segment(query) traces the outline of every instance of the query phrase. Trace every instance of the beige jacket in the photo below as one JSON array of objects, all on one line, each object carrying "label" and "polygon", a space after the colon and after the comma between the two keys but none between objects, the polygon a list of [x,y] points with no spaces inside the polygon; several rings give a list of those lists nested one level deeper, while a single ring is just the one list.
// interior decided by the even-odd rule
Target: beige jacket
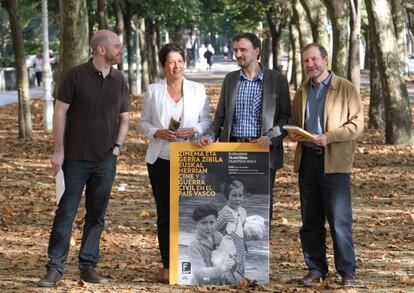
[{"label": "beige jacket", "polygon": [[[364,115],[360,97],[355,87],[351,82],[332,73],[333,74],[331,82],[329,86],[325,102],[324,113],[324,130],[327,137],[328,144],[325,149],[324,160],[325,173],[350,173],[354,158],[356,146],[356,139],[362,134],[364,126],[363,114]],[[290,123],[304,128],[306,106],[308,93],[308,80],[301,85],[296,93],[292,105],[292,115]],[[300,165],[303,143],[298,143],[296,148],[294,166],[294,171],[298,172]]]}]

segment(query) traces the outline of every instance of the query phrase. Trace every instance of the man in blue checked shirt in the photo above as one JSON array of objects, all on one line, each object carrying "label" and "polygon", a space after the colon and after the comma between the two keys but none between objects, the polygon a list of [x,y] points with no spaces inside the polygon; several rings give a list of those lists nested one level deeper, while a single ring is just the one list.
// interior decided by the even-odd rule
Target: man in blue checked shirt
[{"label": "man in blue checked shirt", "polygon": [[[276,170],[283,166],[283,138],[287,135],[281,128],[288,123],[291,106],[287,78],[278,72],[264,68],[259,62],[261,44],[259,39],[254,33],[240,33],[233,38],[233,52],[241,69],[230,73],[225,76],[222,86],[220,97],[212,126],[196,143],[202,148],[218,138],[220,142],[255,142],[260,146],[265,147],[270,146],[270,190],[273,191],[276,174]],[[269,222],[271,224],[273,200],[273,192],[271,192],[270,201]]]}]

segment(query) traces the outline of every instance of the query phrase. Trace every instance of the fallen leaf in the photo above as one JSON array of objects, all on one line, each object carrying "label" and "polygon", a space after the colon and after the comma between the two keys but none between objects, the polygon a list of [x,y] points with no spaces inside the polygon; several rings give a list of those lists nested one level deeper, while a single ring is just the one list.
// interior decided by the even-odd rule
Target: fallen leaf
[{"label": "fallen leaf", "polygon": [[149,217],[150,216],[149,212],[145,211],[147,210],[142,210],[139,214],[139,218],[141,219],[145,219]]}]

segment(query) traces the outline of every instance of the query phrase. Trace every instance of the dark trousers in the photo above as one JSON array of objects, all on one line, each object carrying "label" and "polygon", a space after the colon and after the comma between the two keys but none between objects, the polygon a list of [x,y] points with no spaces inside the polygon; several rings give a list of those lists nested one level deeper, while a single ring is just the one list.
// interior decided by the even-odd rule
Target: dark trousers
[{"label": "dark trousers", "polygon": [[300,232],[301,241],[305,262],[309,270],[323,277],[328,273],[328,266],[326,256],[326,240],[325,217],[328,221],[333,242],[335,266],[338,273],[350,273],[355,274],[356,269],[355,256],[352,233],[352,209],[350,183],[350,173],[340,173],[324,174],[324,156],[304,147],[299,174],[299,183],[301,207],[302,225]]},{"label": "dark trousers", "polygon": [[159,158],[152,164],[147,164],[148,173],[153,192],[153,195],[155,199],[157,212],[157,233],[161,257],[164,268],[169,268],[169,243],[170,209],[170,161]]},{"label": "dark trousers", "polygon": [[85,201],[86,213],[82,239],[79,257],[79,268],[82,272],[90,267],[95,267],[99,260],[99,245],[100,239],[104,226],[104,220],[116,171],[116,156],[111,155],[111,157],[103,161],[98,162],[74,160],[65,160],[62,168],[64,173],[65,183],[65,191],[60,201],[54,218],[53,225],[49,241],[48,253],[49,261],[46,266],[49,269],[55,269],[63,275],[64,269],[64,264],[68,256],[73,222],[79,205],[82,193],[86,184],[85,195]]},{"label": "dark trousers", "polygon": [[37,83],[37,84],[40,88],[42,81],[42,73],[41,71],[39,72],[35,72],[36,79]]}]

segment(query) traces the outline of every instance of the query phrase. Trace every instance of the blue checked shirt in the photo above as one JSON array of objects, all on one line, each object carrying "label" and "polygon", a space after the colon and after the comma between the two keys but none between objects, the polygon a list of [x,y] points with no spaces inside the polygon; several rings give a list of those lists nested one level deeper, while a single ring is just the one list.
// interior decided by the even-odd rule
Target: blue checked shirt
[{"label": "blue checked shirt", "polygon": [[248,79],[241,69],[240,74],[240,85],[236,99],[235,110],[233,120],[233,126],[231,132],[231,136],[242,138],[253,137],[255,138],[260,136],[261,130],[261,117],[262,107],[263,85],[263,69],[261,72],[255,79],[251,80]]}]

